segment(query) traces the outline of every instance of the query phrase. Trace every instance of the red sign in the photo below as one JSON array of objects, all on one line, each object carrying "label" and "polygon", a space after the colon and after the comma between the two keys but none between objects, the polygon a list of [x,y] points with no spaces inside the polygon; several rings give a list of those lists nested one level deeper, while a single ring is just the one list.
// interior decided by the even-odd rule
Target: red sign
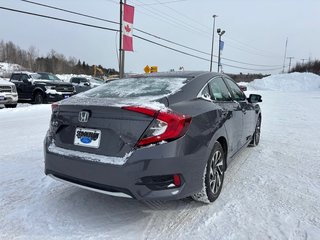
[{"label": "red sign", "polygon": [[133,37],[132,32],[133,28],[134,12],[134,7],[130,5],[124,4],[123,5],[123,16],[122,35],[122,50],[125,51],[133,51]]}]

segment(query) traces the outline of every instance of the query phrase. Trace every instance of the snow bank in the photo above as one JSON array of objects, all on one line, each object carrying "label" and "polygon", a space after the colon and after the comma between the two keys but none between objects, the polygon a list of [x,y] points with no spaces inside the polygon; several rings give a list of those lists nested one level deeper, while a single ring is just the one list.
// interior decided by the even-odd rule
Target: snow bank
[{"label": "snow bank", "polygon": [[257,79],[252,82],[248,84],[248,87],[256,90],[261,90],[284,91],[315,91],[320,90],[320,76],[312,73],[301,73],[296,72],[288,74],[279,74],[266,77],[261,79]]}]

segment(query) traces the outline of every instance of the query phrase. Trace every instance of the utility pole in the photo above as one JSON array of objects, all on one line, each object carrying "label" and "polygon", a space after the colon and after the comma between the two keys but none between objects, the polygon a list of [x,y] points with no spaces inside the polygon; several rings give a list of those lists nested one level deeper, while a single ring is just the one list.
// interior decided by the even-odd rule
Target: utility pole
[{"label": "utility pole", "polygon": [[302,60],[302,64],[304,64],[304,61],[309,59],[303,59],[305,58],[301,59]]},{"label": "utility pole", "polygon": [[[123,45],[122,38],[123,20],[122,22],[123,16],[123,1],[121,0],[120,1],[120,26],[119,33],[120,31],[119,44],[119,78],[123,78],[124,76],[124,64],[125,54],[123,50],[122,49]],[[124,0],[124,4],[125,2],[126,4],[126,0]]]},{"label": "utility pole", "polygon": [[291,62],[293,58],[294,60],[294,57],[287,57],[289,60],[289,65],[288,74],[290,72],[291,68]]},{"label": "utility pole", "polygon": [[287,52],[288,38],[287,36],[285,47],[285,51],[283,65],[282,73],[284,73],[285,67],[285,61],[287,57],[286,58]]},{"label": "utility pole", "polygon": [[213,15],[213,19],[214,19],[213,23],[213,27],[212,42],[211,54],[210,67],[210,72],[212,72],[213,55],[214,46],[214,42],[215,28],[215,23],[216,17],[218,17],[217,15]]}]

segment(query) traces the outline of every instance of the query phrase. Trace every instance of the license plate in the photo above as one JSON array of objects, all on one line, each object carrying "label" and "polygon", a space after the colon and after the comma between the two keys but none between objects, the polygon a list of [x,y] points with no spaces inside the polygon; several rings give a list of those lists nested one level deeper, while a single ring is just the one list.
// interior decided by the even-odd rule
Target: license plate
[{"label": "license plate", "polygon": [[82,128],[76,128],[74,140],[74,145],[82,146],[87,147],[95,148],[99,148],[100,144],[101,134],[101,130]]},{"label": "license plate", "polygon": [[64,97],[65,99],[71,97],[68,95],[64,95]]}]

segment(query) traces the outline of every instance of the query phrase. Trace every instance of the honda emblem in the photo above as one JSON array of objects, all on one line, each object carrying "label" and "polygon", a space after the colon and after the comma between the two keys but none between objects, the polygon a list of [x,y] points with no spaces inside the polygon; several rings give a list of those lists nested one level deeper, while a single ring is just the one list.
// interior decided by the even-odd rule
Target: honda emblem
[{"label": "honda emblem", "polygon": [[78,118],[79,122],[85,123],[83,122],[88,122],[89,116],[90,115],[88,111],[83,111],[79,112],[79,114]]}]

